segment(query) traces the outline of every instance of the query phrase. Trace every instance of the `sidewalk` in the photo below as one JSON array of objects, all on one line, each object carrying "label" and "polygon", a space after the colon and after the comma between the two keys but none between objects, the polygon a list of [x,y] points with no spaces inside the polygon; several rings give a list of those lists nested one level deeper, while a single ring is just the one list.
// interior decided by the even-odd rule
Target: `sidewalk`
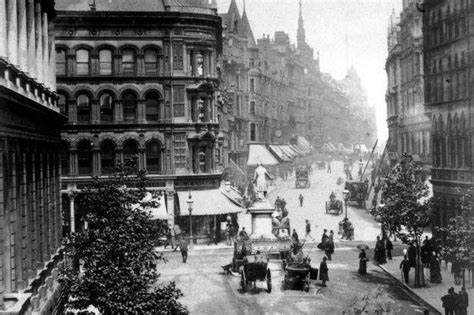
[{"label": "sidewalk", "polygon": [[[216,250],[225,250],[225,249],[229,250],[233,250],[234,247],[226,244],[225,242],[220,242],[222,243],[206,245],[208,244],[204,243],[206,244],[197,244],[189,245],[189,252],[197,251]],[[161,252],[172,252],[173,250],[169,245],[165,250],[163,246],[160,246],[155,248],[156,251]],[[178,253],[179,251],[179,247],[177,251]]]},{"label": "sidewalk", "polygon": [[[425,268],[425,287],[421,288],[413,288],[414,276],[414,268],[411,269],[409,276],[409,285],[404,284],[402,280],[402,274],[400,268],[400,264],[403,259],[403,256],[393,257],[393,260],[388,260],[387,264],[379,265],[382,269],[389,273],[411,291],[436,309],[441,313],[444,314],[444,310],[442,306],[441,297],[447,294],[449,288],[453,286],[457,294],[461,289],[461,285],[454,285],[454,277],[443,262],[441,266],[442,283],[439,284],[430,282],[430,273],[428,268]],[[467,278],[466,281],[466,290],[470,298],[467,314],[474,314],[474,304],[471,299],[474,295],[474,288]]]}]

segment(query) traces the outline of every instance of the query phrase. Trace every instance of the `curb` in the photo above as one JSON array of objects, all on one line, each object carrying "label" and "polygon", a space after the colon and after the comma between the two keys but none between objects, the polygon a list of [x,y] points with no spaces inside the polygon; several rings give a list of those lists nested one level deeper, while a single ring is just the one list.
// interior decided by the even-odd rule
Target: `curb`
[{"label": "curb", "polygon": [[415,292],[414,292],[412,288],[408,286],[388,271],[384,266],[380,265],[377,266],[381,269],[388,275],[398,283],[407,292],[417,301],[430,309],[430,314],[442,315],[440,314],[442,314],[438,309],[421,297]]}]

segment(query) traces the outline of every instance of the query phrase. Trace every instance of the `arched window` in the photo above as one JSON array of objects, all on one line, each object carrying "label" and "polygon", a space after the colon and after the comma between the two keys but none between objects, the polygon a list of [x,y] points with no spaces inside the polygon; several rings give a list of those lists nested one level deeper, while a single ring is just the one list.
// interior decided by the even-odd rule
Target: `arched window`
[{"label": "arched window", "polygon": [[147,94],[145,98],[146,118],[147,121],[158,121],[159,119],[160,112],[161,98],[159,94],[155,92],[151,92]]},{"label": "arched window", "polygon": [[78,171],[79,175],[84,175],[91,174],[92,172],[92,149],[91,142],[86,140],[83,140],[79,142],[77,156],[78,154]]},{"label": "arched window", "polygon": [[80,122],[89,122],[91,118],[91,107],[90,100],[89,96],[88,96],[84,94],[80,94],[77,98],[77,121]]},{"label": "arched window", "polygon": [[125,121],[132,121],[136,120],[137,108],[137,99],[134,93],[130,92],[125,92],[122,99],[123,109],[123,117]]},{"label": "arched window", "polygon": [[100,147],[100,152],[101,170],[102,174],[109,174],[113,173],[115,165],[115,145],[112,141],[108,140],[107,140],[103,142],[102,143]]},{"label": "arched window", "polygon": [[60,156],[61,170],[61,174],[64,175],[69,175],[69,146],[67,142],[63,141],[61,141],[60,148]]},{"label": "arched window", "polygon": [[100,100],[100,109],[101,121],[113,121],[114,107],[114,101],[112,96],[108,93],[103,93],[100,97],[99,102]]},{"label": "arched window", "polygon": [[63,114],[67,116],[68,114],[67,98],[65,94],[61,93],[58,93],[58,99],[57,103],[61,114]]},{"label": "arched window", "polygon": [[99,51],[99,71],[100,75],[111,75],[112,73],[112,51],[107,49],[104,49]]},{"label": "arched window", "polygon": [[124,163],[128,163],[131,160],[136,161],[136,157],[138,156],[138,145],[136,141],[132,140],[127,140],[123,145],[123,151],[124,159]]},{"label": "arched window", "polygon": [[157,50],[153,49],[146,49],[144,53],[145,74],[148,75],[156,75],[158,72],[158,55]]},{"label": "arched window", "polygon": [[250,114],[255,115],[256,113],[256,105],[255,101],[250,101],[250,107],[249,105],[250,109],[249,107]]},{"label": "arched window", "polygon": [[161,164],[160,155],[161,151],[160,149],[161,147],[158,141],[150,141],[146,146],[146,162],[147,172],[152,174],[156,174],[160,173],[161,169]]},{"label": "arched window", "polygon": [[62,49],[56,51],[56,75],[66,75],[66,51]]},{"label": "arched window", "polygon": [[89,73],[89,51],[84,49],[80,49],[76,51],[76,74],[79,75],[88,75]]},{"label": "arched window", "polygon": [[126,49],[122,51],[122,69],[123,75],[135,75],[135,51],[131,49]]}]

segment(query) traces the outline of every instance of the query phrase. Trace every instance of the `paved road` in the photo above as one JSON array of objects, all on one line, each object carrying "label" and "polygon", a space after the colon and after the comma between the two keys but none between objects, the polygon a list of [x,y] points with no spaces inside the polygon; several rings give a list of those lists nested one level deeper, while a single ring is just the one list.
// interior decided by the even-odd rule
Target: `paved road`
[{"label": "paved road", "polygon": [[[354,308],[362,308],[366,303],[364,297],[370,296],[369,300],[373,301],[377,300],[385,309],[390,308],[394,314],[423,314],[422,308],[408,295],[400,288],[398,283],[381,271],[381,269],[369,263],[367,276],[361,276],[357,273],[358,263],[357,259],[358,251],[352,247],[338,247],[332,261],[328,263],[330,280],[326,288],[319,286],[319,281],[312,281],[309,292],[288,290],[281,290],[282,273],[278,263],[271,263],[273,289],[271,293],[265,292],[266,284],[262,282],[257,282],[257,290],[245,293],[240,291],[240,278],[223,274],[221,266],[231,262],[232,250],[195,251],[190,253],[188,263],[183,264],[179,253],[165,253],[169,263],[160,265],[159,269],[162,275],[161,282],[175,281],[185,295],[181,300],[188,308],[192,314],[325,314],[353,314]],[[323,254],[320,250],[313,250],[309,252],[314,266],[318,266]],[[373,305],[365,308],[370,310]]]},{"label": "paved road", "polygon": [[[338,177],[344,178],[343,165],[342,161],[332,162],[332,173],[328,174],[325,170],[315,170],[311,177],[311,186],[307,189],[296,189],[294,179],[283,182],[273,191],[269,195],[269,200],[273,203],[278,196],[286,200],[289,211],[290,222],[292,229],[295,228],[300,237],[304,237],[305,233],[305,220],[309,219],[312,226],[312,236],[319,240],[324,229],[332,230],[337,234],[339,221],[343,218],[344,214],[339,215],[329,214],[325,214],[325,202],[329,200],[329,196],[332,190],[335,192],[338,199],[343,200],[342,193],[344,188],[343,184],[338,186],[337,181]],[[358,208],[352,205],[348,205],[348,216],[354,227],[355,240],[364,241],[375,241],[376,236],[380,233],[380,224],[376,223],[368,212],[364,209]],[[299,207],[298,194],[302,194],[304,198],[303,207]]]}]

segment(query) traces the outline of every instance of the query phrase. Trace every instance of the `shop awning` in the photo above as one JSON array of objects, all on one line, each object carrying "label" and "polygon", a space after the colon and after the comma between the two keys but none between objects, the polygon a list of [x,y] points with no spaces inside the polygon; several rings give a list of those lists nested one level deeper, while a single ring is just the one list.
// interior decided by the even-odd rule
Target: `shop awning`
[{"label": "shop awning", "polygon": [[269,166],[278,165],[279,163],[273,155],[268,150],[265,146],[266,145],[260,145],[254,144],[256,145],[249,145],[249,155],[248,159],[247,166],[255,166],[259,164],[260,163],[265,166]]},{"label": "shop awning", "polygon": [[308,153],[310,153],[312,149],[311,145],[304,137],[300,136],[298,136],[297,139],[297,145],[301,148]]},{"label": "shop awning", "polygon": [[178,196],[180,211],[179,210],[180,216],[189,216],[189,206],[187,202],[190,192],[193,200],[192,209],[192,216],[222,215],[221,214],[239,213],[246,209],[238,206],[224,195],[220,189],[212,189],[210,190],[181,191],[177,192]]},{"label": "shop awning", "polygon": [[287,162],[292,160],[292,157],[285,152],[281,147],[280,145],[269,145],[269,148],[272,153],[279,159],[284,162]]},{"label": "shop awning", "polygon": [[154,196],[149,192],[147,192],[146,195],[140,203],[132,205],[133,209],[139,208],[150,213],[153,219],[158,220],[167,220],[171,218],[167,210],[165,201],[163,196],[157,195],[159,196]]},{"label": "shop awning", "polygon": [[290,145],[288,146],[298,154],[296,155],[303,155],[306,153],[304,152],[295,145]]},{"label": "shop awning", "polygon": [[289,145],[281,145],[280,148],[289,156],[293,159],[294,158],[298,156],[297,152],[296,152],[292,149],[291,149]]}]

